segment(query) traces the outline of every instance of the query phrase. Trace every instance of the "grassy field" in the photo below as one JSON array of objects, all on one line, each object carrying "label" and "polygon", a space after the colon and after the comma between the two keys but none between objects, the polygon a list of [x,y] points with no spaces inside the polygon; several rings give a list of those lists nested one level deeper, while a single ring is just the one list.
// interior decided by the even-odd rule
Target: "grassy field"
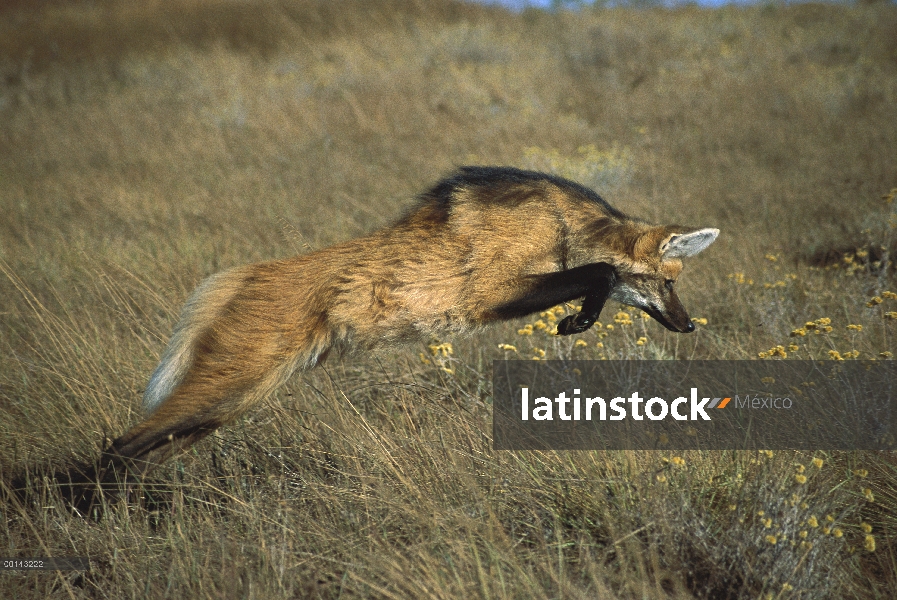
[{"label": "grassy field", "polygon": [[[889,359],[897,349],[897,284],[892,257],[897,247],[897,8],[892,4],[779,6],[512,13],[442,0],[96,2],[0,2],[0,481],[27,472],[28,496],[0,499],[0,556],[90,556],[90,572],[0,572],[0,596],[20,598],[890,598],[897,586],[897,463],[891,454],[852,452],[495,452],[491,443],[491,361],[496,358]],[[500,164],[549,170],[595,187],[613,206],[645,220],[720,227],[720,240],[686,266],[679,294],[700,325],[694,335],[675,335],[623,306],[607,306],[601,326],[573,339],[548,336],[533,317],[462,339],[423,340],[417,347],[340,362],[294,378],[255,411],[154,472],[146,484],[87,518],[69,513],[47,478],[55,465],[96,457],[104,443],[140,420],[139,398],[187,295],[205,276],[228,267],[317,249],[390,223],[428,185],[460,164]]]}]

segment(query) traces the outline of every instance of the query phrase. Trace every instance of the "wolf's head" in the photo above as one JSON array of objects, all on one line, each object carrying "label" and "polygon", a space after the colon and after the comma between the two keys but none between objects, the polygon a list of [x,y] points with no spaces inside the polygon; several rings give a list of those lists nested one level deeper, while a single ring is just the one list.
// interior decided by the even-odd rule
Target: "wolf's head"
[{"label": "wolf's head", "polygon": [[623,257],[612,262],[618,273],[618,282],[611,294],[611,298],[625,304],[640,308],[672,332],[693,332],[695,327],[675,291],[675,285],[683,267],[681,259],[696,255],[713,243],[720,232],[714,228],[695,229],[678,226],[661,226],[648,228],[631,237]]}]

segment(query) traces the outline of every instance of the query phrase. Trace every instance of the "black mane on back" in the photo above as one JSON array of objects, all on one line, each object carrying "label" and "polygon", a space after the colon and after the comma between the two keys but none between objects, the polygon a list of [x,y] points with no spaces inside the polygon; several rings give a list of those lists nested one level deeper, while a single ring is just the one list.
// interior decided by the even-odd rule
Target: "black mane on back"
[{"label": "black mane on back", "polygon": [[428,200],[435,200],[447,208],[451,203],[454,193],[460,189],[501,187],[510,184],[523,184],[539,182],[548,182],[562,189],[600,205],[611,215],[618,218],[625,218],[624,214],[611,206],[593,190],[576,182],[554,175],[511,167],[489,166],[462,166],[455,172],[442,180],[421,196]]}]

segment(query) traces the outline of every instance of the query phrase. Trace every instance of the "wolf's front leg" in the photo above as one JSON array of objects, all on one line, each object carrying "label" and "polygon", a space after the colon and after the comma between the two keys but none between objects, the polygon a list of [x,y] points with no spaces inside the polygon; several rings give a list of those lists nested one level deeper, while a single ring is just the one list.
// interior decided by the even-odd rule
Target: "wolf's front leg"
[{"label": "wolf's front leg", "polygon": [[564,271],[528,276],[512,283],[518,290],[512,300],[503,303],[487,312],[487,317],[491,320],[503,320],[523,316],[548,309],[558,304],[586,296],[582,311],[574,317],[569,317],[563,320],[564,330],[559,327],[559,333],[567,335],[584,331],[594,323],[617,281],[617,273],[612,265],[605,263],[592,263]]},{"label": "wolf's front leg", "polygon": [[557,330],[559,335],[570,335],[584,332],[590,328],[598,318],[613,289],[616,278],[613,274],[608,277],[599,279],[594,282],[594,286],[586,295],[579,313],[565,317],[558,325]]}]

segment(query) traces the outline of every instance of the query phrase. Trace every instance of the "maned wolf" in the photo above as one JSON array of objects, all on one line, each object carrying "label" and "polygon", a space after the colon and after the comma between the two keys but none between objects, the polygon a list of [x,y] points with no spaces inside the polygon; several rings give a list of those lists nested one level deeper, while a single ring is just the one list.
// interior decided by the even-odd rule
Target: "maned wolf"
[{"label": "maned wolf", "polygon": [[642,309],[672,332],[689,332],[695,329],[673,288],[685,257],[695,255],[716,240],[718,229],[650,225],[615,210],[594,192],[571,181],[544,174],[502,167],[463,167],[420,196],[418,205],[396,224],[364,237],[305,255],[231,269],[207,278],[188,299],[171,339],[144,393],[144,406],[150,416],[114,442],[104,454],[99,479],[108,481],[111,473],[123,470],[141,472],[246,412],[296,371],[315,367],[332,351],[368,350],[448,332],[461,333],[494,322],[527,315],[584,296],[583,311],[560,322],[558,333],[565,335],[585,331],[594,323],[608,297]]}]

